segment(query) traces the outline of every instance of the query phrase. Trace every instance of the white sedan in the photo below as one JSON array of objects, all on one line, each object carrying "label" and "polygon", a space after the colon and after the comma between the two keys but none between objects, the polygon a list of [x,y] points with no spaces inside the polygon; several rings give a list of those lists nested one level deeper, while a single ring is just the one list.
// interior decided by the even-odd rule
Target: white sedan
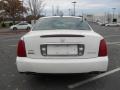
[{"label": "white sedan", "polygon": [[30,24],[23,22],[21,23],[19,23],[10,27],[10,30],[19,30],[17,29],[22,30],[30,30],[32,28],[31,24]]},{"label": "white sedan", "polygon": [[106,26],[120,26],[120,24],[118,23],[110,23],[108,24],[104,25]]},{"label": "white sedan", "polygon": [[16,63],[18,71],[22,73],[52,73],[50,74],[57,73],[85,73],[97,71],[98,72],[103,72],[107,71],[108,65],[108,60],[107,47],[106,42],[102,36],[93,31],[89,24],[85,21],[81,20],[83,19],[79,17],[61,17],[57,16],[55,17],[46,17],[39,19],[37,23],[34,26],[32,30],[21,38],[18,44]]}]

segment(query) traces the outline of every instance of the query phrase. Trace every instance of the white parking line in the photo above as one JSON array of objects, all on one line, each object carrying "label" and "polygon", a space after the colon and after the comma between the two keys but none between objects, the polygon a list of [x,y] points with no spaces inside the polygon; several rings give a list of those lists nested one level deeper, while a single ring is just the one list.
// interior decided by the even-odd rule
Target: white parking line
[{"label": "white parking line", "polygon": [[111,35],[107,36],[104,36],[104,38],[115,37],[119,37],[120,35]]},{"label": "white parking line", "polygon": [[20,39],[7,39],[2,41],[5,41],[3,42],[12,41],[16,41],[17,40],[18,41]]},{"label": "white parking line", "polygon": [[7,45],[11,47],[16,47],[18,45]]},{"label": "white parking line", "polygon": [[116,45],[120,45],[120,44],[114,44]]},{"label": "white parking line", "polygon": [[120,44],[120,42],[107,42],[108,45],[119,44]]},{"label": "white parking line", "polygon": [[12,38],[21,37],[23,35],[16,35],[14,36],[1,36],[0,39],[7,39]]},{"label": "white parking line", "polygon": [[88,79],[84,81],[75,83],[75,84],[68,85],[68,88],[72,89],[80,86],[85,84],[96,80],[103,77],[110,75],[119,71],[120,71],[120,67],[118,68],[117,68],[113,70],[107,72],[96,76]]}]

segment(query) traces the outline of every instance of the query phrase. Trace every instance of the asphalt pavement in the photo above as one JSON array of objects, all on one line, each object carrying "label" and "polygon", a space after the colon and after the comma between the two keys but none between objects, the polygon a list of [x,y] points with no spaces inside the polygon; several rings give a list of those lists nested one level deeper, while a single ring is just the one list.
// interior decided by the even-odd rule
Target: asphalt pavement
[{"label": "asphalt pavement", "polygon": [[[17,43],[21,36],[25,34],[26,33],[14,34],[4,34],[3,36],[1,32],[0,35],[0,90],[71,90],[69,87],[69,85],[73,85],[77,83],[77,82],[80,83],[84,81],[88,80],[97,76],[97,74],[85,74],[67,75],[44,75],[46,76],[40,75],[30,75],[20,74],[17,72],[16,63],[15,65],[16,55],[16,49]],[[105,41],[106,40],[108,45],[109,61],[109,67],[108,72],[114,70],[115,70],[118,68],[120,68],[120,27],[110,27],[100,26],[95,23],[88,22],[91,25],[95,32],[99,33],[100,34],[105,37]],[[89,82],[83,84],[77,87],[73,88],[72,89],[73,90],[120,90],[120,72],[119,70],[115,72],[114,72],[102,77],[98,78],[94,80],[93,79]]]}]

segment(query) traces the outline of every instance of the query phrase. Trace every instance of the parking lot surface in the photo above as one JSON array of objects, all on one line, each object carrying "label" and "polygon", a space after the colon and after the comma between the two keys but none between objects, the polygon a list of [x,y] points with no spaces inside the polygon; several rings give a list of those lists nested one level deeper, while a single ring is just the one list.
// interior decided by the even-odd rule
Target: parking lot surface
[{"label": "parking lot surface", "polygon": [[[16,51],[17,43],[21,36],[25,34],[27,32],[18,33],[14,33],[14,32],[10,34],[5,33],[7,34],[0,33],[0,90],[72,90],[69,87],[69,85],[74,85],[74,83],[81,82],[92,78],[97,76],[97,74],[85,74],[67,75],[44,75],[46,76],[40,75],[31,75],[19,74],[17,71],[15,60],[16,60]],[[95,23],[93,23],[89,22],[89,23],[92,27],[94,31],[100,34],[105,37],[106,42],[107,41],[109,57],[109,67],[108,72],[115,69],[120,68],[120,27],[110,27],[100,26]],[[89,82],[81,85],[72,89],[75,90],[120,90],[120,72],[119,70],[115,72],[108,75]]]}]

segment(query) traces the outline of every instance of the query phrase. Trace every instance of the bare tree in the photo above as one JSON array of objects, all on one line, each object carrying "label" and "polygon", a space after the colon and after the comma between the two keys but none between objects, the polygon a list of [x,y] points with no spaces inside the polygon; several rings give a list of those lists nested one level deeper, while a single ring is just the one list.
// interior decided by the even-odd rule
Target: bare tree
[{"label": "bare tree", "polygon": [[4,8],[4,1],[2,1],[4,0],[0,1],[0,22],[3,21],[4,23],[4,14],[5,12],[3,6]]},{"label": "bare tree", "polygon": [[23,6],[21,1],[19,0],[5,0],[3,1],[7,3],[4,3],[4,8],[6,15],[7,15],[11,18],[12,18],[14,25],[15,23],[15,19],[19,16],[23,17],[22,14],[24,12],[26,12],[26,8]]},{"label": "bare tree", "polygon": [[35,18],[41,15],[42,12],[44,8],[45,4],[44,5],[42,0],[28,0],[29,9],[31,13]]}]

